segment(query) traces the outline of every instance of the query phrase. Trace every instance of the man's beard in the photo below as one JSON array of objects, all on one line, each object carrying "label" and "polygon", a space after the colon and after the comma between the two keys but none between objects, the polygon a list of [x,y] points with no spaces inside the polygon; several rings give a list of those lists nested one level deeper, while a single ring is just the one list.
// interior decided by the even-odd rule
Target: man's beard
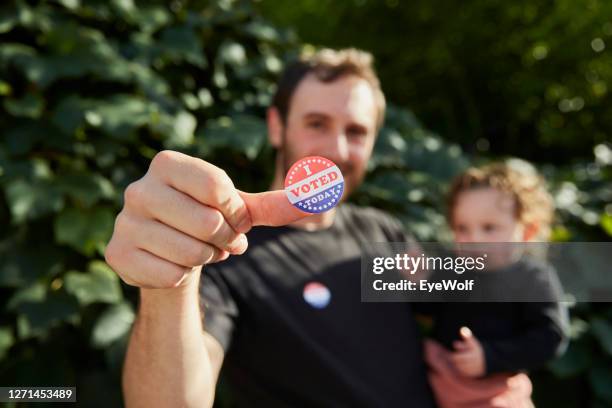
[{"label": "man's beard", "polygon": [[[340,170],[343,176],[345,185],[342,200],[346,199],[362,182],[365,176],[365,172],[358,173],[354,166],[349,162],[347,163],[335,163]],[[284,128],[281,134],[281,148],[276,153],[281,155],[281,160],[283,167],[283,175],[287,174],[292,165],[297,161],[302,158],[293,152],[290,148],[287,142],[286,131]]]}]

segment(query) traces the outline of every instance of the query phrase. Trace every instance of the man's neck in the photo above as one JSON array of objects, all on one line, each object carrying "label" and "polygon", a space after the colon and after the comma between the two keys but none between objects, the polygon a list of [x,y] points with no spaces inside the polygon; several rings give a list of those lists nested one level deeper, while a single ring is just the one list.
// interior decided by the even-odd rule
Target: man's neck
[{"label": "man's neck", "polygon": [[[301,219],[288,225],[291,227],[311,231],[321,230],[328,228],[333,224],[335,215],[337,208],[333,208],[330,210],[319,214],[315,214]],[[284,189],[284,179],[277,166],[274,178],[269,190],[280,190]]]}]

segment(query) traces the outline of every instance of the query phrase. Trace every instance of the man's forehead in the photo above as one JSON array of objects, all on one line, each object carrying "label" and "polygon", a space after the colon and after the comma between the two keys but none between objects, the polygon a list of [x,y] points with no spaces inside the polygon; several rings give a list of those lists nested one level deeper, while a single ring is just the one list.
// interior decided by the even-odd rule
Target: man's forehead
[{"label": "man's forehead", "polygon": [[323,82],[319,80],[312,74],[308,74],[299,84],[294,93],[291,100],[290,115],[302,116],[311,113],[324,113],[329,115],[345,117],[374,125],[376,121],[376,105],[373,90],[365,79],[352,75],[348,75],[331,82]]}]

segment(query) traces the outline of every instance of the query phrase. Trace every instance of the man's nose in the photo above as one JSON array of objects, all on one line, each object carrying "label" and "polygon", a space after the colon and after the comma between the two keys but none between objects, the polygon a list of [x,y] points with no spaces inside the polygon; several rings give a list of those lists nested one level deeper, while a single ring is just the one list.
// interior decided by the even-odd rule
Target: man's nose
[{"label": "man's nose", "polygon": [[328,158],[337,164],[343,163],[348,161],[349,155],[349,147],[347,138],[345,132],[338,132],[334,137],[330,138],[331,140],[330,146],[328,146]]}]

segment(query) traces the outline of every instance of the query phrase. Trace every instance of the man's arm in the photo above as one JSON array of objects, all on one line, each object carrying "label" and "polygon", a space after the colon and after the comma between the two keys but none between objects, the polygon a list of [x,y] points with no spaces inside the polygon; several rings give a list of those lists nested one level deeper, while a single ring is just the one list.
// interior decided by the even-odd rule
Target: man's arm
[{"label": "man's arm", "polygon": [[223,350],[220,344],[211,336],[203,331],[198,301],[198,283],[200,271],[196,271],[185,286],[175,289],[141,289],[139,312],[132,332],[124,366],[123,388],[126,407],[209,407],[213,404],[216,381],[223,359]]},{"label": "man's arm", "polygon": [[216,381],[223,357],[220,345],[202,329],[198,288],[202,265],[225,260],[230,254],[241,255],[247,248],[246,232],[254,225],[278,226],[287,224],[309,215],[300,211],[291,205],[282,191],[251,194],[238,191],[224,171],[202,160],[176,152],[165,151],[156,155],[145,177],[127,186],[124,207],[117,217],[112,237],[106,248],[105,259],[125,283],[140,287],[140,306],[128,347],[123,376],[123,389],[127,407],[199,407],[212,405]]}]

